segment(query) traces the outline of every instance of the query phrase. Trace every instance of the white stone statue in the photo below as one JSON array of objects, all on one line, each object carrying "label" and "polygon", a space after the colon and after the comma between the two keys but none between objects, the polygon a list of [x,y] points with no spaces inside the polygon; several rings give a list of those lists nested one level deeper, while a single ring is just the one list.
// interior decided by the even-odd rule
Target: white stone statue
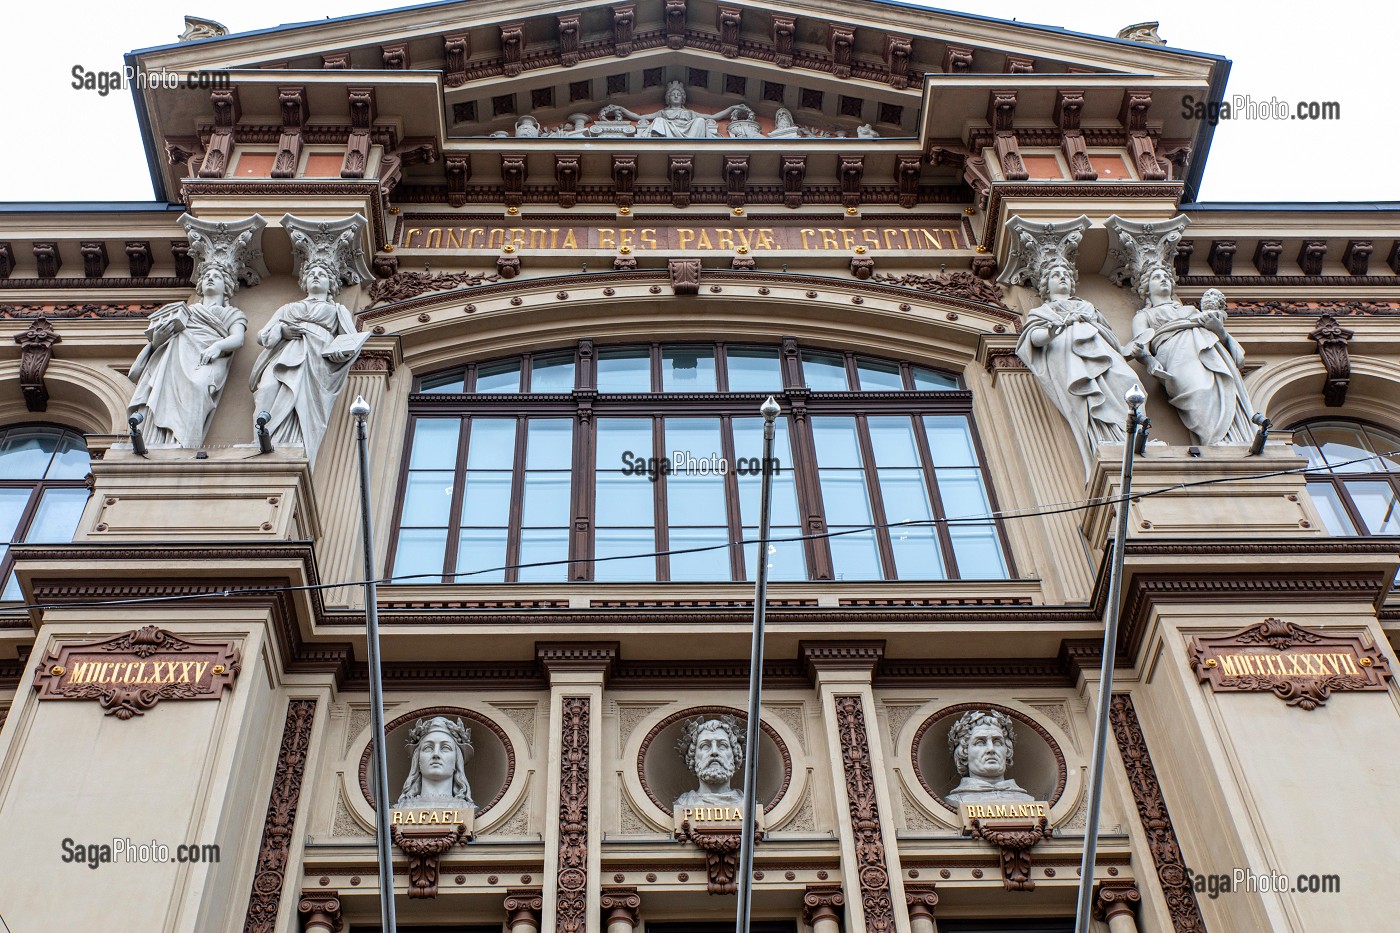
[{"label": "white stone statue", "polygon": [[801,132],[795,122],[793,115],[787,107],[779,107],[775,114],[774,123],[774,129],[767,134],[771,138],[791,138],[800,136]]},{"label": "white stone statue", "polygon": [[1084,215],[1075,220],[1054,224],[1029,223],[1015,216],[1006,225],[1014,237],[1010,260],[1001,280],[1034,286],[1043,303],[1027,312],[1016,352],[1070,426],[1088,469],[1099,445],[1124,443],[1128,409],[1124,397],[1127,390],[1139,384],[1139,378],[1125,359],[1138,348],[1122,346],[1103,315],[1089,301],[1073,296],[1079,279],[1075,262],[1083,233],[1091,224]]},{"label": "white stone statue", "polygon": [[465,809],[475,806],[464,767],[474,753],[469,731],[459,717],[454,721],[442,716],[436,716],[426,720],[419,719],[410,733],[411,761],[409,773],[403,785],[400,797],[394,804],[394,809],[431,808]]},{"label": "white stone statue", "polygon": [[[714,114],[704,114],[685,107],[687,95],[685,87],[680,81],[670,81],[665,94],[666,107],[649,114],[640,115],[620,106],[615,108],[629,119],[639,121],[638,135],[669,138],[720,138],[717,127],[717,121],[728,117],[737,110],[747,109],[742,103],[731,106]],[[647,121],[646,130],[642,128],[641,121]]]},{"label": "white stone statue", "polygon": [[267,272],[259,245],[265,221],[259,214],[235,223],[203,221],[186,214],[179,219],[186,230],[195,264],[197,300],[169,303],[153,314],[146,332],[148,343],[140,352],[127,376],[137,385],[128,408],[129,414],[142,414],[141,430],[148,446],[201,448],[228,377],[232,353],[243,345],[248,317],[230,302],[241,281],[254,286]]},{"label": "white stone statue", "polygon": [[699,717],[688,723],[678,744],[687,766],[697,777],[699,786],[680,795],[673,803],[673,807],[719,806],[738,806],[742,804],[744,795],[742,790],[730,786],[735,774],[743,765],[745,755],[743,731],[737,719],[731,715],[712,718]]},{"label": "white stone statue", "polygon": [[976,804],[1003,802],[1032,802],[1035,798],[1005,774],[1013,761],[1015,735],[1011,718],[995,710],[968,711],[956,721],[948,735],[948,747],[961,782],[943,797],[955,807],[963,803]]},{"label": "white stone statue", "polygon": [[333,222],[306,221],[287,214],[281,220],[290,233],[301,286],[307,297],[281,306],[256,338],[263,348],[248,381],[254,395],[255,411],[271,414],[267,427],[276,446],[304,446],[308,460],[313,464],[337,398],[344,387],[351,366],[370,335],[357,333],[351,311],[334,299],[343,285],[358,283],[371,277],[357,242],[366,222],[361,215]]},{"label": "white stone statue", "polygon": [[1110,217],[1106,224],[1110,236],[1109,273],[1119,282],[1129,281],[1145,303],[1133,319],[1134,342],[1144,359],[1155,358],[1161,368],[1151,371],[1162,384],[1196,445],[1250,444],[1256,429],[1250,420],[1255,413],[1240,371],[1245,352],[1227,331],[1224,295],[1214,288],[1203,294],[1200,309],[1181,303],[1175,296],[1176,281],[1172,261],[1180,236],[1189,219],[1182,215],[1164,224],[1143,224]]}]

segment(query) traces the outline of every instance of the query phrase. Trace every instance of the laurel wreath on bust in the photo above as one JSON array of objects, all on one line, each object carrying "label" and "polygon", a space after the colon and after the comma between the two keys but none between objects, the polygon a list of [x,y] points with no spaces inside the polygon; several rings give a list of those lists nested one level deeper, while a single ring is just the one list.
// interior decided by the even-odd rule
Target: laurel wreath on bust
[{"label": "laurel wreath on bust", "polygon": [[466,754],[474,750],[471,740],[471,730],[466,727],[460,717],[453,721],[441,716],[437,716],[426,720],[418,720],[410,732],[407,744],[411,747],[415,747],[431,732],[442,731],[447,733]]}]

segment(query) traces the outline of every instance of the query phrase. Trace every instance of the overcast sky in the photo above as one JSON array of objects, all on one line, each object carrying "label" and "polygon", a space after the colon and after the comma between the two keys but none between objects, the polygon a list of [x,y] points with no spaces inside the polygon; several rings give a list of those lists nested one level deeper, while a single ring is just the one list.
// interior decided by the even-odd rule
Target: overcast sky
[{"label": "overcast sky", "polygon": [[[1215,133],[1200,199],[1222,201],[1400,201],[1400,173],[1395,156],[1400,129],[1393,71],[1395,30],[1381,27],[1380,18],[1395,19],[1392,5],[1373,2],[1370,16],[1339,7],[1288,14],[1283,9],[1211,0],[1052,3],[1033,0],[947,0],[927,6],[1059,26],[1084,33],[1111,36],[1128,24],[1163,17],[1159,34],[1175,47],[1221,54],[1234,60],[1226,95],[1245,94],[1256,100],[1339,102],[1341,118],[1333,122],[1285,121],[1221,122]],[[145,0],[140,4],[52,0],[9,5],[0,39],[1,115],[5,124],[5,145],[0,146],[0,200],[149,200],[153,194],[129,90],[103,96],[71,87],[74,64],[91,71],[120,69],[126,51],[174,42],[182,30],[185,13],[213,19],[238,32],[385,8],[372,0],[243,0],[215,4],[206,0]]]}]

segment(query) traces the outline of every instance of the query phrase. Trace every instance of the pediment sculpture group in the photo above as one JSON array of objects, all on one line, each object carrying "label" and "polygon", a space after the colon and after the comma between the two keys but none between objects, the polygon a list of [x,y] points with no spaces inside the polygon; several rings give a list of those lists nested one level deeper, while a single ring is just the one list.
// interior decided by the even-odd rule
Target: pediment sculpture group
[{"label": "pediment sculpture group", "polygon": [[1255,432],[1253,408],[1241,374],[1244,351],[1226,329],[1225,297],[1217,288],[1205,291],[1197,308],[1177,300],[1173,259],[1188,218],[1183,215],[1161,223],[1140,223],[1113,216],[1106,221],[1110,247],[1105,272],[1115,284],[1132,286],[1144,304],[1133,317],[1131,341],[1122,345],[1102,313],[1088,301],[1077,296],[1077,251],[1090,219],[1084,216],[1060,223],[1032,223],[1015,216],[1006,225],[1013,239],[1010,261],[1000,281],[1036,287],[1042,303],[1029,311],[1015,351],[1070,426],[1088,466],[1100,446],[1124,443],[1128,410],[1124,395],[1142,380],[1127,362],[1136,359],[1163,387],[1196,446],[1249,445]]},{"label": "pediment sculpture group", "polygon": [[[231,302],[240,285],[254,286],[267,274],[260,239],[267,222],[259,215],[233,222],[205,221],[186,214],[180,217],[189,239],[197,298],[166,305],[153,314],[145,334],[147,341],[128,374],[136,386],[129,407],[149,447],[202,448],[227,381],[233,354],[245,344],[248,316]],[[266,425],[275,446],[303,447],[313,465],[333,407],[369,334],[357,333],[351,312],[335,299],[341,288],[371,277],[358,243],[366,220],[359,215],[334,221],[305,220],[289,214],[280,219],[292,242],[296,275],[306,296],[281,306],[255,337],[262,350],[248,379],[256,413],[267,413]]]}]

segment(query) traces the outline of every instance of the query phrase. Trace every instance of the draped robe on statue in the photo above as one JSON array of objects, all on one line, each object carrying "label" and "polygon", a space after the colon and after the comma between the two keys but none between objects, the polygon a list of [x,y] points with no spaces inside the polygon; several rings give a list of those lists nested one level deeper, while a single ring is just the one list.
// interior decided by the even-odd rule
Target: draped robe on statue
[{"label": "draped robe on statue", "polygon": [[[259,357],[250,376],[250,388],[254,391],[256,409],[271,412],[268,428],[276,445],[305,447],[308,459],[314,464],[315,455],[326,430],[333,407],[346,382],[352,364],[369,334],[356,334],[353,320],[347,308],[333,301],[307,298],[284,305],[258,334],[258,343],[266,348]],[[282,325],[290,323],[301,327],[304,333],[283,340]]]},{"label": "draped robe on statue", "polygon": [[1140,309],[1134,320],[1135,337],[1149,327],[1154,330],[1149,348],[1169,374],[1158,376],[1183,422],[1198,445],[1249,444],[1254,434],[1249,399],[1239,368],[1244,358],[1243,350],[1228,332],[1224,339],[1208,328],[1192,321],[1196,308],[1173,301]]},{"label": "draped robe on statue", "polygon": [[[1124,397],[1128,390],[1139,383],[1139,378],[1127,364],[1116,337],[1096,308],[1081,298],[1056,299],[1029,311],[1016,348],[1017,356],[1026,364],[1072,429],[1087,465],[1092,462],[1093,452],[1101,444],[1123,443],[1128,409]],[[1035,346],[1031,338],[1042,327],[1054,334],[1044,346]],[[1064,328],[1068,316],[1077,310],[1090,314],[1090,322],[1077,321]]]},{"label": "draped robe on statue", "polygon": [[[205,364],[200,361],[201,353],[214,343],[228,337],[236,325],[246,326],[247,316],[232,305],[216,305],[175,303],[161,308],[152,318],[159,319],[183,304],[185,321],[183,329],[176,329],[173,321],[153,328],[150,342],[141,351],[130,370],[129,378],[138,384],[128,408],[131,413],[146,408],[143,432],[150,443],[196,448],[202,445],[228,375],[232,356],[226,355]],[[170,334],[161,340],[163,331]]]}]

